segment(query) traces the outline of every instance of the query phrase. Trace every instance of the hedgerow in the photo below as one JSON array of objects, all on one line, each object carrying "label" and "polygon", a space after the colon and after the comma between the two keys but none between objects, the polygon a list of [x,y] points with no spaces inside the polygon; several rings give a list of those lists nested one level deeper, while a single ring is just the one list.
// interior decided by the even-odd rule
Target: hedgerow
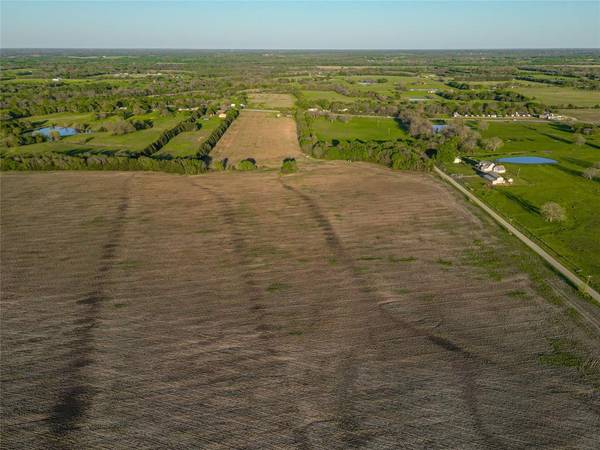
[{"label": "hedgerow", "polygon": [[197,155],[200,157],[207,156],[234,120],[238,117],[239,113],[238,109],[232,109],[227,112],[226,117],[213,131],[209,137],[205,139],[203,143],[200,146]]},{"label": "hedgerow", "polygon": [[136,157],[95,155],[78,157],[52,153],[49,153],[37,156],[12,156],[0,158],[0,170],[7,171],[20,171],[39,170],[43,171],[58,170],[87,170],[156,171],[185,174],[199,174],[208,171],[206,161],[199,159],[159,159],[143,156]]}]

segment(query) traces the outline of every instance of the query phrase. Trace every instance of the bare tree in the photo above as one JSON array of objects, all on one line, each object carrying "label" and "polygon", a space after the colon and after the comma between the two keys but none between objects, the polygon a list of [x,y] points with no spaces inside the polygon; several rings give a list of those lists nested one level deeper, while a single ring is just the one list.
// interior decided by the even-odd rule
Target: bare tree
[{"label": "bare tree", "polygon": [[546,221],[551,222],[561,222],[566,220],[566,214],[564,209],[558,204],[554,202],[546,202],[542,207],[541,212]]},{"label": "bare tree", "polygon": [[594,167],[590,167],[583,171],[583,177],[590,180],[599,179],[600,179],[600,169]]},{"label": "bare tree", "polygon": [[575,137],[575,144],[579,146],[583,146],[586,142],[586,140],[584,136],[580,134],[577,134]]},{"label": "bare tree", "polygon": [[487,150],[494,151],[502,147],[504,144],[503,140],[498,137],[494,137],[484,140],[483,144],[484,146]]}]

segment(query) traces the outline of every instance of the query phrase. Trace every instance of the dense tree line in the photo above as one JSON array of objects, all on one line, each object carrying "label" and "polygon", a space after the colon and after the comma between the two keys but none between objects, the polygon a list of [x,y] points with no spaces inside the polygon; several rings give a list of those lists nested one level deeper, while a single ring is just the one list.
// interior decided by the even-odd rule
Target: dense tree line
[{"label": "dense tree line", "polygon": [[436,93],[445,99],[463,101],[486,100],[491,100],[503,102],[525,102],[530,100],[523,95],[513,91],[503,90],[480,90],[478,91],[440,91]]},{"label": "dense tree line", "polygon": [[455,81],[451,80],[453,81],[449,81],[445,84],[456,89],[463,90],[467,90],[471,89],[470,85],[468,83]]},{"label": "dense tree line", "polygon": [[142,156],[137,157],[125,156],[91,155],[73,156],[55,153],[46,153],[41,155],[31,156],[12,156],[0,158],[0,171],[13,170],[17,171],[40,170],[130,170],[159,171],[186,174],[199,174],[207,171],[208,167],[205,161],[198,159],[179,159],[165,160]]}]

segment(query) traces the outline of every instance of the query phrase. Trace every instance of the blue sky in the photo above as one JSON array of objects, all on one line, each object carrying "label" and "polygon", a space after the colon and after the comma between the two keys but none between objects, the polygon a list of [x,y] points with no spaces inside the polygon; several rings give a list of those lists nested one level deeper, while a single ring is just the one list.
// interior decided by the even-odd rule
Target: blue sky
[{"label": "blue sky", "polygon": [[315,1],[269,1],[186,1],[43,1],[37,2],[1,0],[0,46],[5,47],[68,48],[144,48],[249,49],[444,49],[467,48],[545,48],[600,47],[600,1],[461,1],[457,0],[435,1]]}]

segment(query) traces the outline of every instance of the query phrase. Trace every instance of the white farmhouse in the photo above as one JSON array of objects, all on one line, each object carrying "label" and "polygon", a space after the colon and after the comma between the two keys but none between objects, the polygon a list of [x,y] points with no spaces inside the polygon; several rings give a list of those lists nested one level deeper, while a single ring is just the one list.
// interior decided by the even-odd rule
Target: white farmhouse
[{"label": "white farmhouse", "polygon": [[476,169],[481,172],[488,173],[493,171],[495,165],[493,162],[487,161],[481,161],[476,165]]}]

